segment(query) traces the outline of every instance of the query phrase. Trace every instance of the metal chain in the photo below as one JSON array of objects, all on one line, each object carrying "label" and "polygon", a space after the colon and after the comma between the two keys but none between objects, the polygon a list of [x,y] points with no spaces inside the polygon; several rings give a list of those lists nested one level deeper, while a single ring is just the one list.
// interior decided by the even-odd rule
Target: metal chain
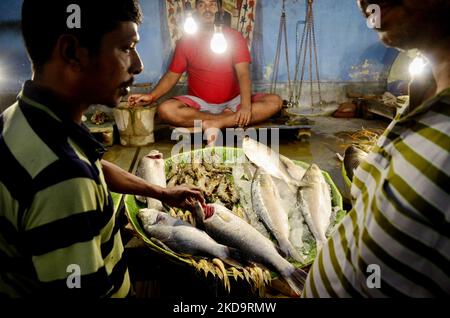
[{"label": "metal chain", "polygon": [[308,5],[305,22],[305,35],[304,33],[305,40],[305,44],[303,50],[303,62],[301,72],[301,78],[297,96],[296,97],[296,103],[298,107],[300,100],[302,93],[303,84],[306,66],[307,53],[308,49],[308,45],[310,29],[309,12],[310,8]]},{"label": "metal chain", "polygon": [[311,106],[311,108],[314,102],[313,93],[313,70],[312,61],[313,57],[312,50],[313,45],[312,28],[312,18],[311,20],[312,14],[312,6],[309,12],[309,59],[310,63],[309,64],[309,70],[310,88]]},{"label": "metal chain", "polygon": [[[290,96],[290,102],[292,103],[296,101],[297,101],[298,91],[298,87],[295,86],[298,81],[299,70],[301,57],[302,57],[302,53],[306,34],[307,26],[306,19],[305,21],[305,25],[303,29],[302,38],[301,37],[300,47],[298,44],[299,33],[298,30],[298,25],[297,23],[296,32],[296,48],[297,52],[296,57],[296,63],[294,81],[294,86],[293,95],[296,95],[294,96]],[[292,99],[295,98],[295,101]]]},{"label": "metal chain", "polygon": [[315,59],[316,76],[317,80],[318,90],[319,99],[320,107],[322,104],[321,86],[319,69],[318,63],[319,63],[318,59],[318,55],[317,44],[315,34],[315,30],[314,15],[312,9],[311,11],[312,31],[313,42]]},{"label": "metal chain", "polygon": [[[308,0],[308,4],[307,11],[305,15],[305,24],[302,37],[301,42],[296,55],[297,59],[294,80],[294,90],[295,98],[292,102],[298,106],[302,95],[303,85],[305,77],[307,55],[309,55],[309,72],[311,100],[311,106],[312,108],[314,103],[313,84],[313,54],[314,52],[315,66],[315,70],[317,81],[320,105],[322,101],[318,61],[318,57],[315,33],[315,27],[313,11],[313,0]],[[297,86],[300,61],[302,61],[301,76],[300,82]],[[298,28],[297,30],[297,42],[298,40]],[[298,48],[298,42],[295,47]]]},{"label": "metal chain", "polygon": [[270,92],[273,94],[276,92],[278,75],[279,62],[280,58],[281,49],[282,31],[282,19],[280,19],[279,31],[278,36],[277,43],[277,47],[275,56],[274,67],[272,77]]},{"label": "metal chain", "polygon": [[286,24],[286,17],[284,13],[284,26],[283,24],[284,30],[285,47],[285,51],[286,57],[285,55],[287,69],[288,83],[288,95],[289,97],[292,93],[291,78],[290,68],[289,57],[289,52],[287,36]]},{"label": "metal chain", "polygon": [[277,42],[277,47],[275,57],[274,66],[271,83],[270,90],[272,94],[276,93],[278,81],[279,68],[281,53],[282,44],[282,40],[284,39],[285,45],[285,56],[287,69],[288,81],[288,95],[292,97],[292,85],[290,69],[289,56],[289,51],[287,37],[287,27],[285,5],[285,0],[282,0],[282,12],[280,20],[278,37]]}]

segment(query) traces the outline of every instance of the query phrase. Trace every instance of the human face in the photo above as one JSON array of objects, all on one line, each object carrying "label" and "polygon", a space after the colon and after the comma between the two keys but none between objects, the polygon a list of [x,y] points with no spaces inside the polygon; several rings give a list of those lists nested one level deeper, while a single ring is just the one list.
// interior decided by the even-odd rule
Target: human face
[{"label": "human face", "polygon": [[406,50],[415,48],[422,49],[432,45],[432,41],[447,36],[448,29],[444,32],[445,28],[443,26],[448,24],[446,15],[450,12],[450,6],[448,0],[357,0],[358,5],[367,17],[372,13],[367,10],[368,5],[373,4],[379,5],[381,9],[381,28],[376,29],[380,38],[386,45]]},{"label": "human face", "polygon": [[98,104],[103,104],[112,107],[117,106],[122,98],[128,94],[129,88],[133,83],[134,79],[134,75],[141,73],[143,69],[143,65],[136,48],[139,38],[137,23],[131,22],[121,22],[115,30],[104,35],[98,52],[91,59],[84,74],[83,92]]},{"label": "human face", "polygon": [[207,25],[213,25],[215,20],[215,15],[218,11],[217,3],[216,0],[198,0],[196,8],[197,12],[197,16],[198,16],[202,24]]}]

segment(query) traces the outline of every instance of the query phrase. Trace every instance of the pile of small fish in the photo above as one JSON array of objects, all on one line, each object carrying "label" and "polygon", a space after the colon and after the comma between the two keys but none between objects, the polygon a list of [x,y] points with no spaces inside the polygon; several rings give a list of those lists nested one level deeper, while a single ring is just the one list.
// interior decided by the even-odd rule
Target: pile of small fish
[{"label": "pile of small fish", "polygon": [[193,213],[170,208],[168,214],[160,201],[147,198],[137,198],[140,202],[147,202],[147,209],[141,209],[138,214],[144,229],[162,247],[169,251],[188,257],[197,269],[218,276],[223,282],[226,288],[230,289],[229,276],[246,280],[261,293],[270,281],[271,276],[268,269],[273,270],[281,275],[295,295],[300,295],[307,274],[292,264],[302,265],[310,261],[325,242],[336,217],[336,209],[332,207],[331,190],[320,169],[314,164],[304,169],[285,157],[276,153],[266,146],[249,138],[244,138],[243,149],[249,161],[231,166],[206,162],[186,164],[171,164],[166,177],[162,155],[155,151],[144,157],[138,166],[137,175],[151,183],[169,187],[182,184],[195,185],[203,191],[207,204],[203,206],[198,203]]},{"label": "pile of small fish", "polygon": [[202,161],[201,163],[196,162],[193,159],[192,163],[186,164],[172,164],[167,176],[167,186],[171,187],[185,184],[190,185],[194,185],[200,189],[203,193],[207,202],[212,203],[219,201],[231,210],[239,201],[239,194],[235,190],[232,178],[232,168],[229,166],[213,162]]}]

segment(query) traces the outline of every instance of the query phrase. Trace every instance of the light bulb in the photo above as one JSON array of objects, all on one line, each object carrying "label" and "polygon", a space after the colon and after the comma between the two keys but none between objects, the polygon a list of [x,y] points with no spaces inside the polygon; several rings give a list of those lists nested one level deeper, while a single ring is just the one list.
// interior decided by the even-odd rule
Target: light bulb
[{"label": "light bulb", "polygon": [[228,46],[228,45],[223,33],[222,33],[220,29],[216,30],[215,31],[213,37],[211,41],[211,49],[214,53],[218,54],[222,54],[223,53],[227,50]]},{"label": "light bulb", "polygon": [[421,74],[422,73],[425,66],[426,66],[426,62],[423,57],[417,56],[419,57],[414,58],[409,67],[409,72],[412,78],[413,77],[414,77]]},{"label": "light bulb", "polygon": [[193,17],[191,12],[188,12],[187,15],[184,25],[184,31],[188,34],[193,34],[197,32],[198,28],[198,26]]}]

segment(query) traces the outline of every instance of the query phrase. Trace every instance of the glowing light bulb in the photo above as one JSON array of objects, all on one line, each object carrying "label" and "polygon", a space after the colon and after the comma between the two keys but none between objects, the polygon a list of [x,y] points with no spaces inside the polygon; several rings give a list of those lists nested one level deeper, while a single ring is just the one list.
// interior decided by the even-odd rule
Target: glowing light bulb
[{"label": "glowing light bulb", "polygon": [[414,77],[420,75],[423,71],[423,70],[426,65],[426,61],[422,57],[418,56],[419,57],[414,58],[409,67],[409,72],[412,77]]},{"label": "glowing light bulb", "polygon": [[188,34],[193,34],[197,32],[198,28],[198,26],[193,17],[191,12],[188,12],[187,15],[184,25],[184,31]]},{"label": "glowing light bulb", "polygon": [[228,46],[227,42],[220,28],[219,28],[215,30],[213,37],[211,41],[211,49],[214,53],[218,54],[222,54],[223,53],[227,50]]}]

